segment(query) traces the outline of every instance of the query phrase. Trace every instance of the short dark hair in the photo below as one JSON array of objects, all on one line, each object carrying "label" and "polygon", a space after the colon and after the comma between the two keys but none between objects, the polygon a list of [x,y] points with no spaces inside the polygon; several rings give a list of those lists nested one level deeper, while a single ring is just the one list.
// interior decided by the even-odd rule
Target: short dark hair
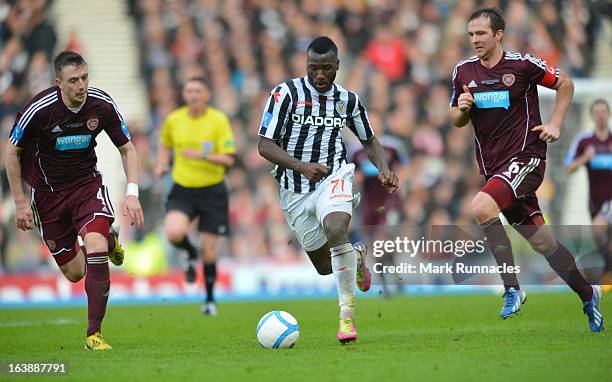
[{"label": "short dark hair", "polygon": [[608,101],[602,98],[597,98],[599,99],[594,100],[591,105],[590,107],[590,111],[592,114],[593,109],[596,105],[601,104],[605,105],[608,111],[610,111],[610,107]]},{"label": "short dark hair", "polygon": [[308,45],[307,52],[311,51],[318,54],[323,54],[327,53],[331,50],[336,56],[338,53],[338,49],[336,45],[329,37],[325,36],[320,36],[316,38]]},{"label": "short dark hair", "polygon": [[201,76],[194,76],[187,79],[184,84],[185,85],[190,82],[198,82],[205,86],[206,88],[210,88],[209,84],[205,77]]},{"label": "short dark hair", "polygon": [[53,62],[55,74],[58,79],[62,75],[62,70],[65,66],[74,65],[79,66],[83,65],[87,65],[87,64],[83,57],[79,53],[72,51],[63,51],[55,57]]},{"label": "short dark hair", "polygon": [[472,12],[468,19],[468,23],[473,20],[481,17],[485,17],[490,19],[490,23],[493,33],[499,30],[505,30],[505,22],[502,13],[499,9],[495,8],[483,8]]}]

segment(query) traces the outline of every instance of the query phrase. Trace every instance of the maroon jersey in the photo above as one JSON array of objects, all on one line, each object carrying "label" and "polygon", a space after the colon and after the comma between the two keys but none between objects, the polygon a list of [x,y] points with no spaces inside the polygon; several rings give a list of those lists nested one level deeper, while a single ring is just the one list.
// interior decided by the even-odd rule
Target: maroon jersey
[{"label": "maroon jersey", "polygon": [[476,155],[481,174],[488,175],[496,173],[499,168],[520,154],[524,157],[546,159],[546,143],[539,139],[539,132],[531,132],[532,128],[541,124],[537,87],[537,84],[551,88],[556,84],[560,70],[533,56],[504,52],[501,60],[491,70],[484,67],[477,56],[472,57],[457,64],[453,74],[453,89],[450,106],[457,106],[458,99],[463,90],[463,85],[467,86],[473,96],[475,103],[471,110],[470,116],[475,132]]},{"label": "maroon jersey", "polygon": [[[365,151],[362,147],[354,153],[351,160],[364,177],[363,186],[363,197],[361,200],[364,212],[364,224],[368,225],[385,224],[385,215],[381,209],[382,206],[387,210],[401,208],[401,203],[399,193],[389,194],[387,190],[380,182],[378,178],[378,170],[369,159]],[[408,158],[405,147],[402,141],[396,138],[384,134],[380,141],[385,153],[388,165],[392,169],[399,165],[408,163]]]},{"label": "maroon jersey", "polygon": [[576,137],[568,153],[566,161],[566,165],[571,163],[574,159],[582,155],[589,146],[593,146],[596,153],[594,156],[586,165],[588,172],[590,196],[589,206],[591,214],[593,217],[599,213],[604,203],[609,200],[612,200],[612,133],[611,131],[606,140],[602,141],[597,138],[594,132],[587,132]]},{"label": "maroon jersey", "polygon": [[118,148],[131,140],[126,126],[113,101],[107,93],[95,88],[89,88],[86,100],[78,112],[74,112],[67,108],[62,100],[59,87],[52,87],[37,94],[16,117],[15,123],[10,133],[10,142],[23,149],[21,156],[22,178],[32,187],[37,190],[56,191],[67,189],[93,180],[100,175],[96,168],[97,159],[95,154],[96,136],[104,130]]}]

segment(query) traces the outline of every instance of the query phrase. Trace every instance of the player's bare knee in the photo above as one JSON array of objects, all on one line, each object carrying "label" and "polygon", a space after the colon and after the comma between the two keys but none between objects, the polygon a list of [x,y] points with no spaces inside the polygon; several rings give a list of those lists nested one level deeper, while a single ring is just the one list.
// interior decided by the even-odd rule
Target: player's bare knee
[{"label": "player's bare knee", "polygon": [[335,221],[325,222],[324,226],[325,230],[330,246],[334,246],[344,242],[348,241],[347,225],[342,222]]},{"label": "player's bare knee", "polygon": [[557,248],[557,244],[555,239],[546,235],[535,235],[529,239],[530,246],[537,252],[545,256],[547,256],[555,252]]},{"label": "player's bare knee", "polygon": [[332,273],[331,259],[327,260],[329,261],[319,261],[315,263],[314,264],[315,267],[319,275],[328,275]]},{"label": "player's bare knee", "polygon": [[497,217],[499,212],[497,207],[492,198],[488,197],[488,198],[479,193],[472,201],[472,216],[481,224],[486,222]]},{"label": "player's bare knee", "polygon": [[168,240],[174,244],[177,244],[181,242],[187,234],[189,230],[189,217],[183,213],[174,210],[167,213],[164,222],[164,229]]},{"label": "player's bare knee", "polygon": [[188,234],[188,226],[184,226],[181,224],[173,224],[167,218],[165,226],[165,231],[167,239],[173,244],[177,245],[181,243]]},{"label": "player's bare knee", "polygon": [[66,279],[71,282],[75,283],[79,281],[84,277],[86,273],[84,263],[82,265],[78,263],[70,262],[72,263],[67,264],[60,268]]},{"label": "player's bare knee", "polygon": [[85,235],[84,242],[87,253],[93,253],[108,252],[108,238],[100,233],[94,232],[90,232]]},{"label": "player's bare knee", "polygon": [[179,244],[182,242],[186,235],[186,233],[178,230],[172,229],[168,230],[167,228],[166,230],[166,235],[169,241],[174,244]]},{"label": "player's bare knee", "polygon": [[201,251],[201,255],[204,262],[207,263],[212,263],[216,261],[216,253],[214,249],[215,248],[203,248]]},{"label": "player's bare knee", "polygon": [[85,271],[83,270],[81,271],[74,272],[70,272],[64,273],[64,275],[69,282],[75,283],[79,282],[85,275]]}]

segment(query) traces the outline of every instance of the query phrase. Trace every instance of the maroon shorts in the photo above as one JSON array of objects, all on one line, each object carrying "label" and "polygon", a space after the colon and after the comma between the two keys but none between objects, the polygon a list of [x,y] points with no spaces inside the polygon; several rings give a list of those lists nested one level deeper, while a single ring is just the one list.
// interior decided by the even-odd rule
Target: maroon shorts
[{"label": "maroon shorts", "polygon": [[94,181],[89,182],[74,188],[60,191],[44,191],[32,189],[32,208],[34,215],[34,222],[45,244],[46,244],[58,265],[62,266],[74,258],[78,249],[77,240],[78,235],[85,226],[97,217],[107,218],[112,224],[114,220],[114,211],[109,196],[107,187],[103,185],[101,177],[97,177]]},{"label": "maroon shorts", "polygon": [[541,184],[544,178],[546,164],[544,159],[534,158],[514,158],[493,175],[487,176],[487,182],[480,190],[486,193],[493,198],[508,221],[515,226],[523,223],[536,214],[541,214],[541,210],[535,193]]}]

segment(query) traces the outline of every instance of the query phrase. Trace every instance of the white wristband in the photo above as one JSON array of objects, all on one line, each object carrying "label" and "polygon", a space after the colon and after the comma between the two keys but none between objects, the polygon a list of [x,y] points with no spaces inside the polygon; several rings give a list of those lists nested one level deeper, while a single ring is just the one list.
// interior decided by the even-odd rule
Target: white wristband
[{"label": "white wristband", "polygon": [[138,184],[134,183],[128,183],[127,185],[126,196],[134,196],[138,198],[139,197],[139,193]]}]

